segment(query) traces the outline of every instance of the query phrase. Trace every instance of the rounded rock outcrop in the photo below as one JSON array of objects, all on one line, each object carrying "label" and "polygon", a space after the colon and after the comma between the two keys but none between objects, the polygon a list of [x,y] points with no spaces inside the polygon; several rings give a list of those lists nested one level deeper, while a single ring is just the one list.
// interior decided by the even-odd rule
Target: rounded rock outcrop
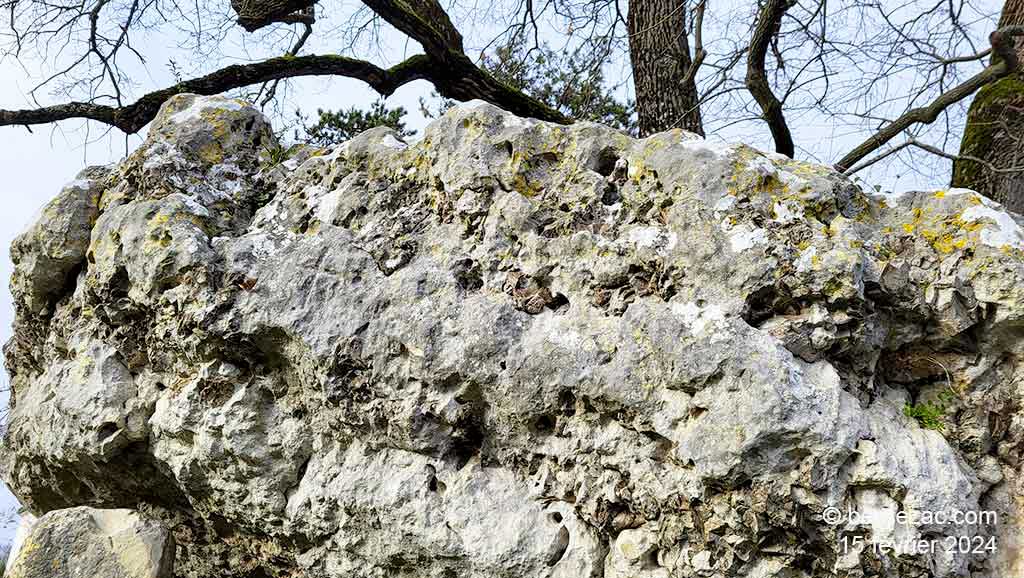
[{"label": "rounded rock outcrop", "polygon": [[[1024,231],[1019,217],[969,190],[871,195],[831,169],[737,146],[714,145],[680,130],[638,140],[597,124],[556,125],[517,117],[477,101],[456,107],[408,144],[389,129],[373,129],[344,144],[286,159],[259,113],[233,100],[187,95],[168,102],[142,148],[92,185],[68,188],[55,203],[80,211],[71,217],[46,212],[14,252],[18,317],[6,354],[14,392],[0,470],[16,495],[36,514],[73,507],[132,508],[165,524],[176,540],[174,576],[751,578],[994,577],[1024,572],[1021,495],[1024,310]],[[894,552],[879,546],[917,540],[936,545],[927,551]],[[975,512],[955,525],[924,516]],[[48,239],[68,244],[58,255]]]}]

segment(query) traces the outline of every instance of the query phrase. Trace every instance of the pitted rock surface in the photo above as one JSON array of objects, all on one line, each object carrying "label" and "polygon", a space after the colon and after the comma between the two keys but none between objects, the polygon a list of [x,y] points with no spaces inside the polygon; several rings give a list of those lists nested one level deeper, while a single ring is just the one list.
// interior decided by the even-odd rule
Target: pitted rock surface
[{"label": "pitted rock surface", "polygon": [[[168,102],[141,148],[118,166],[85,170],[15,245],[16,334],[5,350],[14,392],[2,457],[2,474],[23,503],[38,514],[75,506],[135,509],[162,520],[175,533],[175,577],[231,576],[732,578],[995,577],[1024,575],[1022,520],[1024,237],[1020,219],[970,190],[882,196],[868,193],[828,168],[768,155],[742,145],[718,146],[678,130],[638,140],[597,124],[556,125],[518,118],[480,102],[456,107],[409,144],[387,129],[374,129],[330,150],[307,150],[281,163],[268,123],[254,109],[229,99],[186,95]],[[999,519],[940,525],[917,514],[992,511]],[[920,538],[938,543],[933,551],[896,555],[871,545]],[[928,429],[904,413],[907,407],[943,407]],[[997,541],[995,552],[948,547],[962,536]],[[829,508],[858,513],[860,521],[827,522]]]}]

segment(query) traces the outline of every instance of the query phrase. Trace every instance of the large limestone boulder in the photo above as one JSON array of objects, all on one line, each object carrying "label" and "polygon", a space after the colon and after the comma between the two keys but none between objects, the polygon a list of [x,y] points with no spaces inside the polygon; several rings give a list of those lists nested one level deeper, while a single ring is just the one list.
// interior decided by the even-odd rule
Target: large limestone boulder
[{"label": "large limestone boulder", "polygon": [[173,577],[174,542],[166,528],[156,522],[144,520],[135,512],[128,510],[99,510],[83,507],[52,511],[38,520],[13,554],[5,574],[9,578],[167,578]]},{"label": "large limestone boulder", "polygon": [[[998,577],[1024,574],[1022,531],[1024,236],[1020,218],[969,190],[883,196],[868,193],[829,168],[768,155],[742,145],[718,146],[678,130],[639,140],[593,123],[562,126],[517,118],[481,102],[456,107],[409,144],[387,129],[375,129],[337,147],[281,161],[266,122],[255,110],[225,99],[182,96],[169,102],[141,150],[88,185],[65,189],[65,205],[95,212],[88,220],[47,214],[16,243],[16,335],[6,348],[14,392],[0,469],[14,492],[36,514],[76,506],[132,508],[163,520],[177,540],[174,576],[449,577]],[[45,240],[68,239],[67,259]],[[934,520],[957,512],[974,514],[951,524]],[[907,552],[915,539],[934,545]]]}]

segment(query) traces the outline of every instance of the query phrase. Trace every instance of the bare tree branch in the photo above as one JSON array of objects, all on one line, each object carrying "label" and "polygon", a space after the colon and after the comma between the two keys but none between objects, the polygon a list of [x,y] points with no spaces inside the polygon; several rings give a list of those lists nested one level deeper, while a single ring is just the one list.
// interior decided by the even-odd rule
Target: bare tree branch
[{"label": "bare tree branch", "polygon": [[498,105],[516,114],[566,124],[572,122],[569,118],[541,102],[495,79],[475,64],[464,52],[462,36],[452,23],[446,12],[436,0],[363,0],[364,4],[390,24],[421,44],[433,65],[427,78],[431,80],[442,96],[463,101],[478,98]]},{"label": "bare tree branch", "polygon": [[[796,152],[791,133],[785,118],[782,104],[771,90],[766,71],[766,53],[779,31],[781,21],[787,10],[796,4],[796,0],[767,0],[762,6],[750,42],[747,63],[746,86],[761,109],[763,118],[768,125],[775,143],[776,152],[792,158]],[[783,58],[775,51],[780,64]]]},{"label": "bare tree branch", "polygon": [[278,22],[295,23],[312,22],[312,17],[305,14],[316,4],[316,0],[231,0],[231,6],[238,16],[237,23],[250,32]]},{"label": "bare tree branch", "polygon": [[361,79],[382,95],[389,95],[400,86],[412,81],[429,77],[432,67],[430,60],[422,55],[414,56],[387,70],[367,62],[335,55],[316,55],[312,56],[275,58],[252,64],[229,66],[205,76],[185,81],[168,88],[147,94],[131,105],[115,107],[83,102],[75,102],[29,110],[0,110],[0,126],[42,124],[75,118],[90,119],[115,127],[130,135],[137,132],[153,119],[164,101],[177,94],[188,93],[210,95],[263,82],[292,77],[334,75]]},{"label": "bare tree branch", "polygon": [[[570,119],[539,101],[496,80],[480,68],[464,53],[463,38],[441,5],[435,0],[362,0],[364,4],[384,20],[423,46],[426,58],[431,64],[422,78],[430,80],[442,96],[459,100],[483,99],[503,107],[516,114],[562,123],[570,123]],[[249,26],[264,25],[299,10],[310,10],[316,0],[235,0],[232,6],[239,14],[239,22],[247,22]]]},{"label": "bare tree branch", "polygon": [[[417,79],[429,79],[443,96],[460,100],[483,99],[503,107],[515,114],[563,123],[572,122],[559,112],[537,100],[496,80],[473,63],[463,51],[462,37],[436,0],[365,0],[365,4],[385,20],[420,43],[426,51],[425,55],[414,56],[387,70],[365,61],[339,56],[326,55],[298,57],[294,54],[308,39],[310,23],[305,21],[306,30],[293,49],[283,57],[250,64],[229,66],[212,73],[144,96],[131,105],[106,106],[93,102],[74,102],[31,110],[0,110],[0,125],[33,125],[74,118],[91,119],[116,127],[129,134],[137,132],[154,118],[161,104],[173,95],[181,93],[215,94],[259,83],[275,82],[281,79],[302,76],[338,75],[362,80],[386,97],[400,86]],[[238,0],[232,5],[244,27],[255,29],[273,22],[283,22],[298,12],[312,18],[313,0],[269,0]],[[99,0],[95,13],[109,0]]]},{"label": "bare tree branch", "polygon": [[687,85],[694,83],[697,73],[708,54],[704,47],[703,40],[703,22],[707,0],[701,0],[695,9],[694,22],[694,39],[695,43],[693,60],[690,65],[680,84]]},{"label": "bare tree branch", "polygon": [[452,56],[459,55],[465,57],[462,37],[440,4],[434,0],[364,0],[362,2],[387,22],[421,44],[426,52],[441,60],[445,60],[446,53],[451,52]]},{"label": "bare tree branch", "polygon": [[855,148],[836,163],[835,168],[842,172],[847,172],[859,161],[887,143],[912,125],[920,123],[929,124],[935,121],[942,112],[952,105],[968,97],[984,86],[1016,71],[1019,67],[1019,62],[1013,47],[1013,38],[1024,35],[1024,26],[1011,26],[998,29],[989,36],[994,56],[993,63],[971,78],[950,90],[940,95],[929,105],[909,111],[886,126]]},{"label": "bare tree branch", "polygon": [[996,173],[1009,173],[1024,172],[1024,165],[1011,167],[998,167],[983,159],[974,156],[953,154],[931,145],[912,138],[894,147],[851,168],[845,174],[851,175],[863,170],[882,160],[908,148],[918,148],[933,155],[954,161],[961,160],[980,164],[990,171]]},{"label": "bare tree branch", "polygon": [[[261,108],[265,106],[274,99],[281,79],[276,79],[271,82],[262,84],[253,102],[259,102]],[[311,22],[303,22],[303,31],[298,39],[291,49],[286,53],[285,57],[293,57],[297,55],[311,35],[313,30],[313,26]],[[266,95],[262,94],[266,89]]]}]

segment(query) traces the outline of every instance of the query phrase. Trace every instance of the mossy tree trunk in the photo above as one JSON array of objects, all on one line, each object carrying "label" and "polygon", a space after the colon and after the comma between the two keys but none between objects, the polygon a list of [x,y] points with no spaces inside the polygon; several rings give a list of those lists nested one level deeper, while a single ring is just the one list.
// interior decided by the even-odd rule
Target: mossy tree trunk
[{"label": "mossy tree trunk", "polygon": [[[1024,73],[1018,72],[980,90],[970,108],[960,150],[961,158],[954,162],[952,185],[976,190],[1017,212],[1024,213],[1024,170],[1011,170],[1018,167],[1024,168]],[[1006,0],[999,26],[1024,25],[1024,0]],[[1024,39],[1017,39],[1017,53],[1024,63]]]}]

